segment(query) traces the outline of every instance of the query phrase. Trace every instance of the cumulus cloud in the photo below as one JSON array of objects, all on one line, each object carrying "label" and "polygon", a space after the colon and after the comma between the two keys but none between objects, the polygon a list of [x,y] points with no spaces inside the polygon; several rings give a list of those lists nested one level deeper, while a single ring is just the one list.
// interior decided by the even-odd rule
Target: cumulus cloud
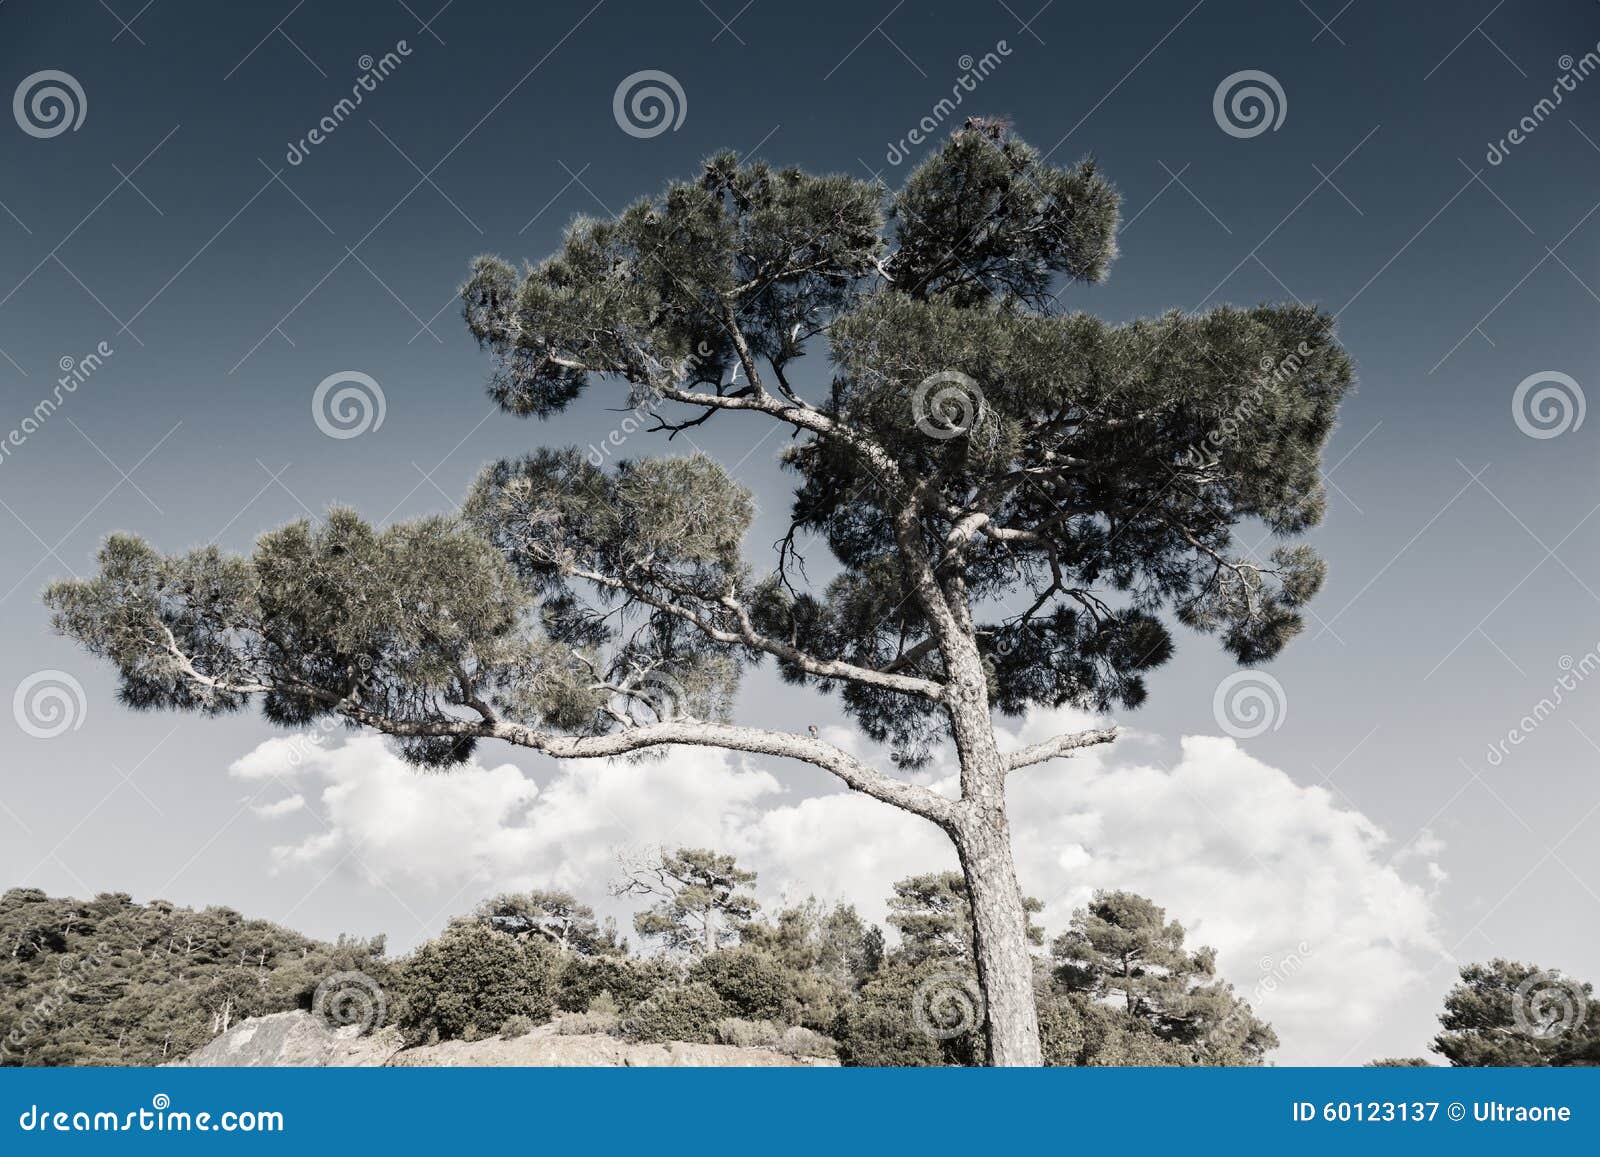
[{"label": "cumulus cloud", "polygon": [[[1116,744],[1016,774],[1009,793],[1019,875],[1026,890],[1045,902],[1044,925],[1054,934],[1097,888],[1126,888],[1151,896],[1190,929],[1192,942],[1216,946],[1222,971],[1280,1031],[1282,1062],[1334,1062],[1385,1023],[1408,999],[1437,950],[1430,890],[1444,878],[1433,859],[1442,848],[1430,834],[1397,853],[1372,821],[1251,755],[1231,739],[1186,736],[1170,764],[1155,758],[1159,742],[1137,734]],[[459,911],[489,892],[540,885],[566,888],[627,919],[604,893],[622,851],[655,845],[716,847],[757,869],[768,900],[809,896],[852,901],[869,919],[882,920],[891,882],[910,873],[956,866],[947,838],[930,825],[868,798],[842,791],[798,797],[766,768],[726,753],[679,748],[651,761],[559,764],[543,787],[515,764],[473,765],[444,774],[419,772],[401,762],[380,738],[363,734],[338,745],[270,739],[234,763],[232,773],[249,781],[294,776],[308,797],[304,809],[279,805],[274,817],[305,810],[317,819],[278,819],[305,828],[302,836],[273,850],[279,869],[347,862],[386,888],[460,896]],[[1091,722],[1071,712],[1039,712],[1005,739],[1020,744]],[[928,782],[953,793],[953,767],[935,767]]]}]

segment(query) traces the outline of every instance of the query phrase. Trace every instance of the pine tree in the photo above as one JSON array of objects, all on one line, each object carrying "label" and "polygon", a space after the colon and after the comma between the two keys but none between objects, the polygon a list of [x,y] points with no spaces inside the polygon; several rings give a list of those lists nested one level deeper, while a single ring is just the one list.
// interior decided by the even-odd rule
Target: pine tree
[{"label": "pine tree", "polygon": [[[127,704],[224,714],[257,699],[270,721],[295,728],[332,716],[390,734],[418,765],[453,766],[490,738],[567,759],[621,756],[681,743],[803,761],[941,828],[953,842],[968,886],[992,1063],[1040,1063],[1024,900],[1015,875],[1005,803],[1006,776],[1115,738],[1108,726],[1001,751],[992,715],[1067,704],[1102,712],[1143,702],[1146,675],[1174,649],[1163,615],[1220,639],[1243,664],[1270,660],[1296,632],[1324,571],[1310,547],[1284,542],[1260,558],[1235,541],[1241,522],[1291,540],[1321,519],[1320,453],[1353,375],[1326,313],[1304,305],[1219,308],[1115,325],[1056,307],[1063,288],[1104,278],[1115,255],[1119,197],[1091,160],[1063,168],[993,123],[971,121],[919,166],[898,193],[847,176],[817,176],[725,155],[610,221],[576,220],[559,252],[524,272],[493,256],[478,259],[463,290],[467,327],[494,359],[489,394],[510,414],[550,417],[609,382],[664,436],[714,420],[773,424],[792,438],[784,459],[797,478],[790,530],[762,570],[743,559],[753,499],[720,464],[700,455],[608,461],[604,452],[545,449],[488,468],[458,518],[428,518],[379,531],[344,509],[264,535],[249,558],[207,549],[165,557],[135,536],[113,536],[101,551],[99,576],[48,591],[57,627],[118,665]],[[865,734],[895,750],[887,768],[816,735],[736,724],[731,717],[740,670],[767,658],[792,682],[834,692]],[[954,800],[899,774],[947,742],[961,765]],[[808,584],[799,552],[818,542],[841,564],[832,582]],[[832,374],[821,387],[800,380],[801,357],[824,343]]]},{"label": "pine tree", "polygon": [[660,851],[629,867],[623,879],[612,888],[613,894],[650,897],[654,902],[650,908],[635,915],[634,927],[644,939],[656,941],[669,950],[703,955],[738,941],[741,927],[753,919],[761,906],[748,888],[758,879],[756,873],[739,868],[733,856],[702,849],[681,848],[673,852]]}]

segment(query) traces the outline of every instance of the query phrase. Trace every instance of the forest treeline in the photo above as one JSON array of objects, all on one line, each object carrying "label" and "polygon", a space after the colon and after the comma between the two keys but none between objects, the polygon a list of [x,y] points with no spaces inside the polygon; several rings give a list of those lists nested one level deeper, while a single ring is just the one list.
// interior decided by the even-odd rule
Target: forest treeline
[{"label": "forest treeline", "polygon": [[[299,1008],[367,1032],[392,1023],[409,1044],[521,1034],[550,1021],[562,1033],[602,1032],[636,1041],[688,1041],[765,1047],[857,1065],[962,1065],[983,1061],[982,1016],[966,888],[959,873],[927,873],[896,882],[888,902],[888,934],[850,907],[810,901],[763,912],[752,888],[756,878],[727,855],[682,848],[634,864],[610,890],[636,900],[635,945],[570,893],[539,889],[493,897],[405,956],[390,958],[382,937],[321,942],[221,906],[195,910],[110,892],[79,901],[20,887],[0,896],[0,1064],[142,1066],[183,1058],[241,1019]],[[1184,927],[1144,896],[1099,892],[1054,939],[1033,924],[1037,1003],[1045,1061],[1054,1065],[1250,1065],[1262,1063],[1278,1038],[1216,971],[1214,951],[1187,946]],[[1539,969],[1500,961],[1467,968],[1450,996],[1434,1048],[1453,1064],[1582,1064],[1600,1060],[1596,1025],[1526,1022],[1520,996]],[[1563,980],[1563,991],[1586,1003],[1589,987]]]}]

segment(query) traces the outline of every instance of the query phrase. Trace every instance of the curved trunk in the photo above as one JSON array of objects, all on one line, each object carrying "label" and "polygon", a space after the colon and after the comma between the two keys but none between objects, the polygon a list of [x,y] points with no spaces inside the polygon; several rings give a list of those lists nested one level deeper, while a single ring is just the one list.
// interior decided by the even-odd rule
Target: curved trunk
[{"label": "curved trunk", "polygon": [[1038,1066],[1043,1063],[1033,985],[1033,962],[1028,950],[1026,913],[1011,854],[1009,829],[1002,804],[999,809],[968,812],[952,832],[969,892],[979,984],[984,1001],[987,1063],[996,1066]]}]

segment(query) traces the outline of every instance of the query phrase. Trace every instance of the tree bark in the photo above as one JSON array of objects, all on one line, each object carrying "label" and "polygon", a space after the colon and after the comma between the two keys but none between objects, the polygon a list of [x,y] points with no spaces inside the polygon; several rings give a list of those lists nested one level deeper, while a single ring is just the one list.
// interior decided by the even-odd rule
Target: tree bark
[{"label": "tree bark", "polygon": [[1011,851],[1009,828],[1003,805],[998,808],[975,809],[965,813],[951,831],[969,890],[979,984],[984,1003],[987,1064],[994,1066],[1038,1066],[1043,1063],[1033,985],[1033,962],[1028,950],[1027,917]]}]

